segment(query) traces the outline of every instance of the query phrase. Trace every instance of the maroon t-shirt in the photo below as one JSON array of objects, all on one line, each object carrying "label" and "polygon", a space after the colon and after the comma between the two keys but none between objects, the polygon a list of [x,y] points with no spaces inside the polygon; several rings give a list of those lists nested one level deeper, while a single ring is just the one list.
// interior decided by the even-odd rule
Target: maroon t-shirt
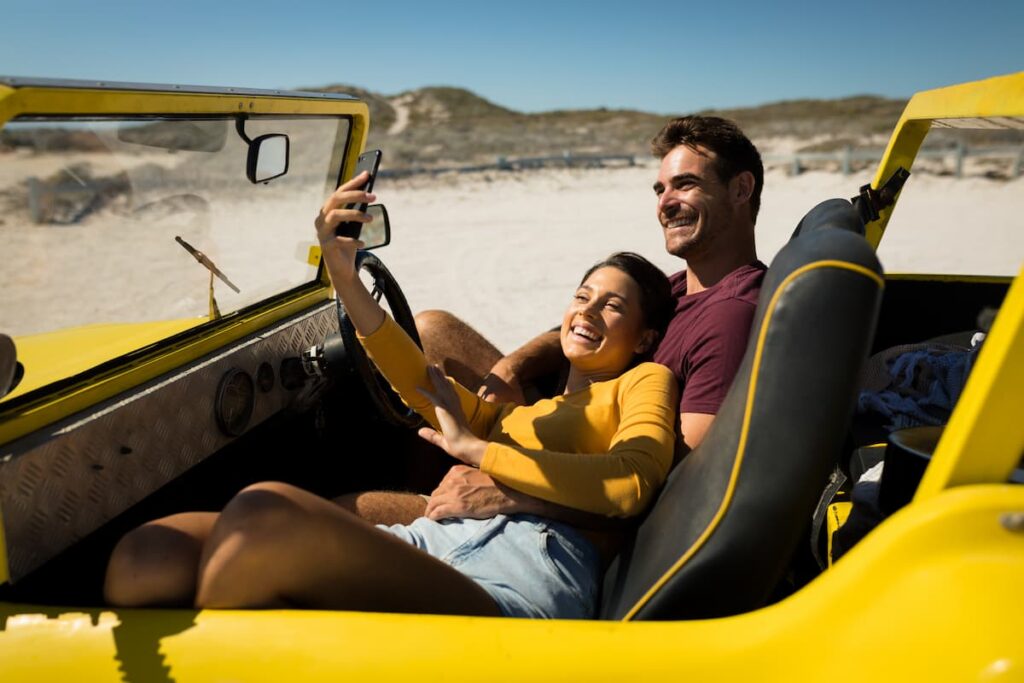
[{"label": "maroon t-shirt", "polygon": [[698,413],[717,414],[744,355],[766,266],[758,260],[734,271],[710,288],[691,295],[686,294],[686,270],[670,277],[673,295],[677,298],[676,312],[655,352],[653,360],[668,367],[680,382],[680,413]]}]

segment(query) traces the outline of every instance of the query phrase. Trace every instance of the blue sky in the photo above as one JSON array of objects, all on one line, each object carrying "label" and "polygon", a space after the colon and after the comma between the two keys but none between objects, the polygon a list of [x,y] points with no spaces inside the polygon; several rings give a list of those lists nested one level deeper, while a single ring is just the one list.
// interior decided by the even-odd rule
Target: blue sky
[{"label": "blue sky", "polygon": [[523,111],[599,107],[640,109],[660,113],[682,113],[708,108],[743,106],[794,98],[829,98],[866,93],[905,98],[915,91],[1024,69],[1024,0],[833,2],[750,1],[604,2],[489,2],[362,2],[182,0],[158,3],[135,1],[8,0],[1,12],[0,75],[282,88],[348,83],[388,95],[431,84],[465,87],[499,104]]}]

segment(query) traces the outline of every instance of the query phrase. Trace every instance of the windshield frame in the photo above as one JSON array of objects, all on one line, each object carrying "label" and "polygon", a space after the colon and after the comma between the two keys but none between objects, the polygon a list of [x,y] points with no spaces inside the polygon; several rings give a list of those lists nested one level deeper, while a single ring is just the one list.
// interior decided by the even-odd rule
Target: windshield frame
[{"label": "windshield frame", "polygon": [[[204,116],[313,117],[345,118],[348,122],[345,144],[337,144],[330,168],[338,168],[338,180],[349,177],[365,144],[370,117],[366,104],[349,95],[192,86],[110,83],[0,77],[0,128],[19,116],[55,116],[200,117]],[[314,280],[273,295],[225,315],[135,349],[83,371],[35,389],[0,403],[0,442],[7,442],[155,377],[331,297],[330,281],[321,265]]]}]

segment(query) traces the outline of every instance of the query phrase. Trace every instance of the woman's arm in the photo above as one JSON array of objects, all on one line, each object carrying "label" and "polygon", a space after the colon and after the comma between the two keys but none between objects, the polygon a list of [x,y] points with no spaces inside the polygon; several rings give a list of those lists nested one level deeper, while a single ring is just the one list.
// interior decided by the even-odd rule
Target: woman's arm
[{"label": "woman's arm", "polygon": [[355,267],[355,256],[358,249],[365,245],[361,241],[338,236],[335,229],[341,222],[354,222],[367,223],[373,219],[370,215],[348,207],[360,203],[368,204],[376,200],[376,195],[359,190],[367,181],[369,174],[365,172],[343,184],[327,199],[315,221],[316,230],[324,261],[332,283],[357,331],[362,335],[369,335],[376,331],[383,322],[386,314],[362,284]]},{"label": "woman's arm", "polygon": [[607,453],[573,453],[524,448],[507,444],[490,443],[480,464],[482,470],[510,488],[540,499],[587,512],[619,517],[631,516],[643,512],[665,479],[671,466],[675,439],[676,381],[669,370],[654,364],[644,364],[622,379],[623,384],[619,389],[619,419]]},{"label": "woman's arm", "polygon": [[[428,375],[428,367],[422,353],[403,330],[391,320],[366,288],[359,276],[355,264],[356,252],[364,243],[350,238],[337,236],[335,230],[339,223],[348,221],[369,222],[370,215],[347,207],[356,203],[371,203],[376,197],[359,189],[367,180],[365,172],[343,184],[330,196],[321,209],[315,224],[324,262],[336,291],[363,344],[378,367],[406,403],[420,414],[438,430],[441,426],[432,402],[420,392],[435,385]],[[487,434],[502,406],[487,403],[456,383],[450,382],[462,415],[470,416],[463,422],[469,434],[451,434],[452,446],[463,446],[449,453],[464,460],[467,454],[462,453],[462,449],[482,450],[482,446],[467,437],[479,438]]]}]

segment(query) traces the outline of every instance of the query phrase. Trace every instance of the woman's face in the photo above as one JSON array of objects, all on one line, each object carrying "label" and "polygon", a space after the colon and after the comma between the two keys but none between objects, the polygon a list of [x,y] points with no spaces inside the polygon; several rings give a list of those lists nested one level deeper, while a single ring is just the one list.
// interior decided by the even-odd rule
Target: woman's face
[{"label": "woman's face", "polygon": [[621,373],[629,366],[635,354],[646,351],[653,339],[653,333],[645,328],[643,319],[640,288],[630,276],[617,268],[606,266],[595,271],[578,287],[564,316],[561,331],[561,345],[564,354],[577,370],[589,373]]}]

